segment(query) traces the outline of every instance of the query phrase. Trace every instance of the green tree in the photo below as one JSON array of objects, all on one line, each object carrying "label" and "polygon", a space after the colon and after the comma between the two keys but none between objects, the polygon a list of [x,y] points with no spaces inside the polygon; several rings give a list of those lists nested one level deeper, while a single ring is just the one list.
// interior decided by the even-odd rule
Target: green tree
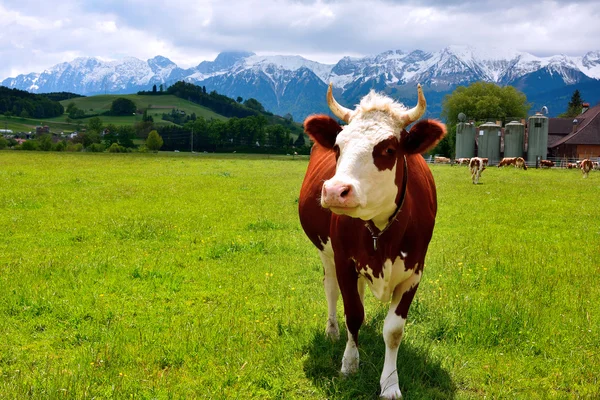
[{"label": "green tree", "polygon": [[38,148],[43,151],[48,151],[52,150],[53,146],[51,135],[47,134],[45,134],[36,139],[38,143]]},{"label": "green tree", "polygon": [[126,98],[121,97],[114,100],[111,105],[110,114],[120,116],[131,115],[136,112],[136,107],[135,103],[131,100]]},{"label": "green tree", "polygon": [[158,151],[163,145],[163,140],[156,130],[153,130],[148,134],[148,138],[146,140],[146,147],[151,151]]},{"label": "green tree", "polygon": [[87,129],[88,131],[93,132],[99,134],[103,131],[103,123],[100,117],[93,117],[88,121],[87,125]]},{"label": "green tree", "polygon": [[447,135],[432,152],[452,157],[455,151],[456,126],[458,122],[458,115],[463,112],[469,119],[477,121],[491,119],[503,121],[508,117],[525,118],[531,106],[528,102],[525,95],[512,86],[501,87],[493,83],[481,82],[475,82],[468,86],[460,86],[450,94],[446,95],[442,103],[442,117],[446,123],[448,131]]},{"label": "green tree", "polygon": [[153,94],[157,93],[157,87],[155,83],[152,88],[152,93],[155,93]]},{"label": "green tree", "polygon": [[265,110],[262,104],[257,100],[253,98],[251,98],[244,101],[243,104],[247,107],[254,110],[264,113],[266,111]]},{"label": "green tree", "polygon": [[573,93],[567,109],[564,113],[558,115],[558,117],[567,118],[575,117],[579,115],[582,110],[583,100],[580,93],[577,88]]},{"label": "green tree", "polygon": [[8,142],[4,137],[0,136],[0,150],[4,149],[8,146]]},{"label": "green tree", "polygon": [[301,147],[305,145],[306,144],[305,139],[303,132],[300,132],[298,136],[298,137],[294,143],[294,146],[299,147]]}]

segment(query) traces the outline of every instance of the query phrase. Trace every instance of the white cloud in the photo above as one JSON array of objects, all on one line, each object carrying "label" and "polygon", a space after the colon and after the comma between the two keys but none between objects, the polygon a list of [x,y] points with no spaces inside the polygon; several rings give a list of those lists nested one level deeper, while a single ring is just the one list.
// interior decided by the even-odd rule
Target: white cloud
[{"label": "white cloud", "polygon": [[206,59],[212,60],[222,50],[247,50],[262,54],[296,54],[321,62],[334,63],[345,55],[356,56],[376,54],[386,50],[415,50],[435,51],[453,44],[516,49],[538,55],[564,54],[581,55],[600,48],[597,40],[600,36],[600,3],[596,1],[543,0],[538,2],[511,0],[499,1],[377,0],[368,2],[361,0],[177,0],[166,3],[162,0],[133,0],[125,2],[119,0],[42,2],[31,0],[0,0],[0,14],[3,24],[0,34],[0,60],[0,80],[20,73],[37,72],[78,56],[95,56],[111,59],[133,56],[144,60],[162,54],[186,69]]}]

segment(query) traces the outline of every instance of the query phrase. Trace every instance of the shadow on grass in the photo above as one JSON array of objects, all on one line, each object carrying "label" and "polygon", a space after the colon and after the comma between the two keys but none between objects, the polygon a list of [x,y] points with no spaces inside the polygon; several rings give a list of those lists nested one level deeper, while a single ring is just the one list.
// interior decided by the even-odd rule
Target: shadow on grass
[{"label": "shadow on grass", "polygon": [[[377,399],[380,391],[379,381],[384,362],[385,347],[380,327],[375,327],[379,318],[361,326],[359,337],[360,367],[357,374],[346,377],[340,375],[339,370],[345,346],[345,328],[341,335],[340,340],[333,342],[327,338],[324,332],[315,332],[313,339],[306,348],[307,359],[304,364],[304,370],[307,377],[313,381],[315,385],[322,390],[328,399]],[[435,360],[426,352],[403,341],[398,352],[398,367],[399,383],[403,396],[403,400],[420,399],[455,399],[456,386],[452,381],[448,372],[442,368],[439,362]],[[341,320],[340,328],[344,328]]]}]

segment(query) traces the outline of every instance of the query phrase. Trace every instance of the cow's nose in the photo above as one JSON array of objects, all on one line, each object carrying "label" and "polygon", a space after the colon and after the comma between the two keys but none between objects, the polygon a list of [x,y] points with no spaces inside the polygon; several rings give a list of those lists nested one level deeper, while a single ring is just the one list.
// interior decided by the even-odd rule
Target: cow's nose
[{"label": "cow's nose", "polygon": [[355,187],[352,184],[335,182],[336,183],[325,182],[322,189],[322,204],[326,207],[356,207],[358,204]]}]

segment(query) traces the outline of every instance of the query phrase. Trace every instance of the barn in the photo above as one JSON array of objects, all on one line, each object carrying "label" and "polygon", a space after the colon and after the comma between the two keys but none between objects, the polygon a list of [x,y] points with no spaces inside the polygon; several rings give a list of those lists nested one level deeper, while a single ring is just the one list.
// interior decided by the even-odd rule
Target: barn
[{"label": "barn", "polygon": [[584,106],[581,114],[574,118],[550,118],[549,122],[548,143],[548,149],[550,157],[575,159],[594,158],[600,157],[600,105],[590,108]]}]

